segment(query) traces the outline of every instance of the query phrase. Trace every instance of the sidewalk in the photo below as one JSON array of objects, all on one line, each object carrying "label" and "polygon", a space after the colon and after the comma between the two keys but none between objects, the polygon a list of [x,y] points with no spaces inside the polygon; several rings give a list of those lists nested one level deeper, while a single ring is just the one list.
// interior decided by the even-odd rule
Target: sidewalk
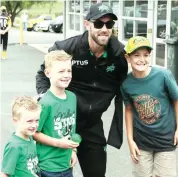
[{"label": "sidewalk", "polygon": [[29,46],[33,47],[44,53],[48,53],[48,49],[54,44],[29,44]]}]

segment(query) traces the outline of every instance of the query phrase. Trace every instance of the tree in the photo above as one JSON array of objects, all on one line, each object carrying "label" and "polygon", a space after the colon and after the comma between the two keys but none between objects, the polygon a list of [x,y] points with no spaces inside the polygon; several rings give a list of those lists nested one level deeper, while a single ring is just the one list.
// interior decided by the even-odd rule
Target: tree
[{"label": "tree", "polygon": [[49,14],[51,14],[53,6],[55,2],[53,1],[50,2],[49,10]]},{"label": "tree", "polygon": [[49,3],[49,1],[40,1],[38,0],[34,1],[30,1],[24,0],[26,1],[12,1],[3,0],[1,1],[1,5],[2,5],[6,6],[8,13],[12,14],[11,15],[12,27],[16,16],[19,15],[20,12],[24,9],[28,9],[34,5],[35,4],[42,4]]}]

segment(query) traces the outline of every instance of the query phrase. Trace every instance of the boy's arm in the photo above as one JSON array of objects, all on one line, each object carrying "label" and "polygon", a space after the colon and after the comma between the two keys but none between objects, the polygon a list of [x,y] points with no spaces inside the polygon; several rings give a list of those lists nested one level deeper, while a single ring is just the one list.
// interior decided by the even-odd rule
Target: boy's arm
[{"label": "boy's arm", "polygon": [[40,143],[43,144],[50,146],[62,148],[74,148],[78,147],[79,144],[74,142],[70,140],[69,141],[69,136],[64,137],[60,139],[54,138],[44,134],[40,132],[36,132],[33,136],[34,140],[35,140]]},{"label": "boy's arm", "polygon": [[1,172],[0,177],[8,177],[10,176],[6,174]]},{"label": "boy's arm", "polygon": [[58,142],[59,141],[55,138],[53,138],[44,134],[40,132],[36,132],[33,136],[34,140],[42,144],[44,144],[55,147],[59,147]]},{"label": "boy's arm", "polygon": [[139,159],[138,160],[138,155],[140,155],[140,152],[135,142],[134,143],[133,134],[133,115],[131,105],[129,105],[129,104],[125,106],[125,121],[126,125],[127,137],[130,150],[131,156],[131,157],[135,163],[138,163]]},{"label": "boy's arm", "polygon": [[76,151],[74,150],[72,150],[72,154],[70,162],[71,167],[74,167],[78,160]]},{"label": "boy's arm", "polygon": [[128,142],[131,141],[133,141],[133,117],[131,107],[131,105],[126,105],[125,108],[125,121],[126,125],[127,135]]},{"label": "boy's arm", "polygon": [[175,100],[174,102],[174,106],[176,118],[176,123],[177,125],[176,130],[178,130],[178,100]]},{"label": "boy's arm", "polygon": [[176,145],[176,143],[178,148],[178,88],[178,87],[175,79],[171,72],[172,71],[167,70],[164,70],[165,74],[164,72],[165,80],[165,87],[166,91],[170,97],[171,99],[172,101],[173,99],[174,108],[176,119],[176,123],[177,125],[174,137],[174,145]]},{"label": "boy's arm", "polygon": [[175,100],[174,103],[174,107],[176,119],[176,130],[174,138],[174,145],[177,145],[178,148],[178,100]]}]

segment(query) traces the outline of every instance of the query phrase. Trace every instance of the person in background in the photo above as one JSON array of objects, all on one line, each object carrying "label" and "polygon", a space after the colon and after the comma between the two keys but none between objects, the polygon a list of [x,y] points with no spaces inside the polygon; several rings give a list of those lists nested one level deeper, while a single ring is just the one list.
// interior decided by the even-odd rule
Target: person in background
[{"label": "person in background", "polygon": [[0,35],[2,47],[1,59],[7,59],[7,54],[8,38],[8,33],[11,27],[11,19],[8,15],[7,10],[5,6],[1,6],[0,11]]},{"label": "person in background", "polygon": [[24,11],[21,17],[22,22],[23,26],[23,30],[26,31],[27,31],[28,22],[28,18],[27,11]]}]

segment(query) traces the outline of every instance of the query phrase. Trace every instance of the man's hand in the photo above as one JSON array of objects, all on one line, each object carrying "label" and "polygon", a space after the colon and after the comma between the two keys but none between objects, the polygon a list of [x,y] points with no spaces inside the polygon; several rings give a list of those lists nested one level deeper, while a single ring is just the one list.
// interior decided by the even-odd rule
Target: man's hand
[{"label": "man's hand", "polygon": [[140,155],[140,152],[135,142],[132,140],[133,141],[129,141],[129,146],[132,160],[136,163],[140,162],[139,161],[138,155]]},{"label": "man's hand", "polygon": [[60,139],[59,140],[57,143],[57,147],[68,149],[66,148],[75,148],[79,146],[79,143],[77,143],[69,139],[71,137],[69,135]]},{"label": "man's hand", "polygon": [[76,151],[73,151],[72,149],[72,154],[70,164],[71,167],[74,167],[78,161],[77,154],[76,156]]}]

